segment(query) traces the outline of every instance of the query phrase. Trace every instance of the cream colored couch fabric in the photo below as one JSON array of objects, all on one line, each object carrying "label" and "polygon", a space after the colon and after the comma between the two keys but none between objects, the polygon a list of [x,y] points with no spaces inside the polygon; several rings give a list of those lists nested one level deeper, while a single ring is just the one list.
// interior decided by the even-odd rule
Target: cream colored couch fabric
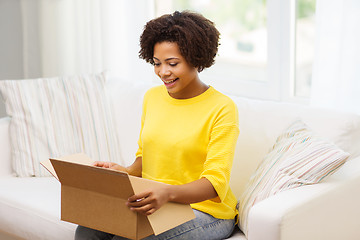
[{"label": "cream colored couch fabric", "polygon": [[[230,186],[239,199],[244,190],[248,180],[258,164],[274,143],[277,135],[291,123],[297,119],[301,119],[317,133],[352,154],[350,160],[337,172],[324,182],[319,184],[286,191],[271,197],[257,204],[251,209],[249,219],[249,240],[289,240],[305,239],[328,240],[337,239],[357,240],[360,235],[359,207],[360,191],[360,117],[355,115],[320,109],[311,108],[300,105],[254,100],[231,96],[239,108],[240,134],[235,155]],[[0,239],[50,239],[69,240],[73,238],[76,225],[60,221],[60,184],[54,178],[17,178],[12,176],[8,127],[10,118],[2,118],[0,124]],[[134,154],[137,148],[137,140],[140,127],[142,96],[152,84],[143,84],[136,81],[124,81],[114,77],[108,84],[108,91],[112,98],[117,120],[122,158],[129,164],[134,160]],[[231,239],[246,239],[240,231],[236,230]]]}]

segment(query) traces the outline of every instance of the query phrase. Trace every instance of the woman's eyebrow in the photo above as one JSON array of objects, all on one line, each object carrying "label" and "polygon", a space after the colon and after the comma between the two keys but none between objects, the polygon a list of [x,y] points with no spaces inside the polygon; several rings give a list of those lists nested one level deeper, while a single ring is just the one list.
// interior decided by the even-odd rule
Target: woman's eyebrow
[{"label": "woman's eyebrow", "polygon": [[[166,61],[173,60],[176,59],[174,60],[179,60],[179,58],[175,57],[171,57],[166,59],[164,60]],[[154,57],[152,58],[155,60],[160,61],[158,58]]]}]

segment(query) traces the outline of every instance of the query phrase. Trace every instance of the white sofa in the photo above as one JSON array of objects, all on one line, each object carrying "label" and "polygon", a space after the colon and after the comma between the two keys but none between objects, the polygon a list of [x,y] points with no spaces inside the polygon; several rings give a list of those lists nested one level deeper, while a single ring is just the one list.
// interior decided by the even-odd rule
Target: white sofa
[{"label": "white sofa", "polygon": [[[330,240],[334,239],[355,240],[360,239],[360,132],[360,117],[356,115],[312,108],[299,105],[247,99],[238,97],[232,97],[237,104],[239,110],[240,128],[240,134],[235,155],[231,181],[231,186],[238,198],[244,190],[247,182],[257,165],[274,143],[277,135],[291,123],[300,118],[317,133],[335,143],[344,150],[352,154],[347,163],[334,174],[321,183],[282,192],[255,205],[250,211],[248,240],[293,240],[302,239]],[[11,118],[1,118],[0,126],[0,239],[31,239],[38,240],[42,239],[61,240],[73,239],[76,225],[60,221],[60,183],[53,178],[46,177],[40,178],[17,178],[12,175],[8,127]],[[131,163],[137,147],[137,140],[140,124],[142,97],[144,93],[151,85],[135,82],[129,82],[114,78],[108,83],[108,90],[115,106],[122,155],[127,164]],[[247,239],[237,228],[230,239]]]}]

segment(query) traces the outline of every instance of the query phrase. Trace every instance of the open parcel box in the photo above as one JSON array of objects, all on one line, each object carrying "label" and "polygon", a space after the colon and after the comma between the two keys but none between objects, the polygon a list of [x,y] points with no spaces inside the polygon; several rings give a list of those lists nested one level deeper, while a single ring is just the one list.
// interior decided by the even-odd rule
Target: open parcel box
[{"label": "open parcel box", "polygon": [[125,237],[132,239],[140,239],[152,234],[156,235],[190,220],[196,217],[189,205],[180,204],[168,202],[154,213],[148,216],[132,212],[125,204],[128,198],[133,195],[142,192],[147,189],[156,187],[165,184],[137,177],[131,176],[126,173],[108,169],[91,166],[94,161],[84,154],[76,154],[56,159],[51,159],[41,163],[52,175],[60,181],[61,185],[61,220],[67,221],[87,227]]}]

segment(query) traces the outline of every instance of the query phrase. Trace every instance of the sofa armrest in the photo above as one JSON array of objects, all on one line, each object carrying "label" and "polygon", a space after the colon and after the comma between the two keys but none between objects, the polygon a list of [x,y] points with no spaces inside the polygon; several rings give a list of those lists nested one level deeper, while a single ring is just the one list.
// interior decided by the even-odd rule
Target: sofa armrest
[{"label": "sofa armrest", "polygon": [[348,240],[357,239],[360,235],[360,221],[357,219],[360,214],[360,170],[359,166],[360,158],[358,157],[348,164],[345,168],[351,169],[351,174],[342,174],[343,178],[329,178],[330,181],[285,191],[256,204],[250,211],[248,222],[248,240],[298,240],[302,239],[317,240],[347,239]]},{"label": "sofa armrest", "polygon": [[8,117],[3,117],[5,118],[0,118],[0,167],[0,176],[7,176],[12,174],[11,161],[11,150],[10,145],[9,128],[10,118]]},{"label": "sofa armrest", "polygon": [[316,185],[306,186],[282,192],[260,202],[253,206],[249,212],[248,223],[248,240],[261,240],[265,239],[270,240],[281,240],[281,233],[284,217],[290,210],[298,207],[310,201],[315,197],[333,187],[334,183],[322,183]]},{"label": "sofa armrest", "polygon": [[311,240],[336,240],[340,239],[355,240],[359,239],[360,233],[360,223],[359,219],[360,213],[360,174],[354,178],[344,181],[328,191],[320,195],[308,202],[295,208],[289,210],[283,217],[281,231],[281,239],[292,240],[308,239]]}]

